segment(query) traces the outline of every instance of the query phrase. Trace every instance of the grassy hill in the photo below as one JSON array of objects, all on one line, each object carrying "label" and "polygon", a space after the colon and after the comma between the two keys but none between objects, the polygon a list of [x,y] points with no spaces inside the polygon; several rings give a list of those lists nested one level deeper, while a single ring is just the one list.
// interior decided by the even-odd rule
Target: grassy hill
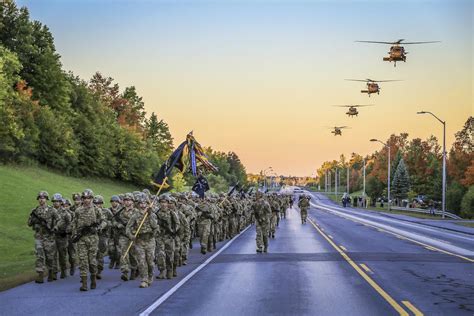
[{"label": "grassy hill", "polygon": [[103,195],[107,203],[111,195],[126,192],[137,190],[134,186],[109,180],[99,179],[74,178],[36,167],[20,167],[0,165],[0,286],[0,290],[31,280],[34,276],[34,246],[33,231],[27,225],[27,219],[32,209],[37,205],[36,196],[40,190],[46,190],[51,195],[58,192],[70,200],[72,192],[81,192],[86,188],[92,189],[94,193]]}]

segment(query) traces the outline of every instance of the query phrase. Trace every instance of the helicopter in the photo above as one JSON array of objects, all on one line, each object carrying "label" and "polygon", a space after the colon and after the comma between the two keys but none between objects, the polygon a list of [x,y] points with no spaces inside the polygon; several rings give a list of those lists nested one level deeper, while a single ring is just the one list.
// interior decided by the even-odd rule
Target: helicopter
[{"label": "helicopter", "polygon": [[370,106],[374,106],[371,104],[369,105],[335,105],[333,106],[341,107],[345,107],[349,108],[347,112],[346,113],[349,117],[356,116],[358,116],[359,112],[358,112],[357,108],[361,107]]},{"label": "helicopter", "polygon": [[327,127],[330,128],[334,128],[334,130],[330,132],[334,134],[334,136],[340,135],[341,137],[342,135],[342,129],[346,128],[350,128],[347,126],[341,126],[339,127],[335,126],[333,127]]},{"label": "helicopter", "polygon": [[370,98],[371,93],[372,94],[375,93],[379,94],[379,93],[381,89],[378,84],[380,82],[387,82],[402,81],[400,80],[377,80],[367,79],[363,80],[353,79],[346,79],[344,80],[351,81],[366,82],[367,88],[367,90],[361,90],[361,93],[367,93]]},{"label": "helicopter", "polygon": [[396,67],[396,63],[397,61],[401,61],[406,62],[406,54],[408,54],[403,46],[399,46],[402,44],[405,45],[418,44],[437,43],[441,41],[435,41],[413,42],[404,42],[404,39],[399,39],[398,41],[392,42],[370,41],[357,41],[355,42],[371,43],[384,44],[388,44],[392,45],[389,52],[388,51],[389,56],[387,57],[383,57],[383,61],[387,61],[391,62],[394,61],[394,67]]}]

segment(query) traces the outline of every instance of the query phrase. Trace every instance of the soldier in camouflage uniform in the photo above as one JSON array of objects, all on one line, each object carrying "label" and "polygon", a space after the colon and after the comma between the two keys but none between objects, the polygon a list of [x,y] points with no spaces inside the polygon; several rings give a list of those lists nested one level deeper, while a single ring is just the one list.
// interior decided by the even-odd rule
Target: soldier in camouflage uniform
[{"label": "soldier in camouflage uniform", "polygon": [[71,232],[72,224],[72,218],[70,213],[62,206],[63,202],[62,194],[55,193],[52,198],[53,205],[58,215],[58,219],[53,229],[55,233],[57,252],[60,270],[60,278],[62,279],[66,277],[67,262],[68,250],[68,246],[69,236]]},{"label": "soldier in camouflage uniform", "polygon": [[108,251],[110,260],[109,267],[110,269],[114,268],[117,269],[120,265],[120,255],[121,257],[119,242],[119,237],[120,235],[117,230],[113,225],[113,220],[117,214],[122,208],[120,199],[118,195],[113,195],[110,200],[111,205],[110,209],[109,209],[113,216],[111,222],[111,226],[108,247]]},{"label": "soldier in camouflage uniform", "polygon": [[275,238],[276,227],[278,226],[278,221],[280,210],[280,205],[278,200],[278,196],[274,195],[271,195],[269,199],[269,203],[271,207],[272,211],[270,224],[270,228],[269,237],[274,238]]},{"label": "soldier in camouflage uniform", "polygon": [[112,223],[111,223],[113,216],[110,210],[103,207],[104,202],[102,195],[96,195],[94,198],[93,203],[100,211],[104,221],[106,222],[106,226],[102,229],[98,231],[99,241],[97,255],[97,262],[98,272],[96,276],[98,280],[102,278],[101,273],[104,269],[104,257],[106,256],[108,249],[108,241],[111,229]]},{"label": "soldier in camouflage uniform", "polygon": [[180,245],[180,265],[187,265],[187,260],[191,235],[191,231],[190,224],[188,217],[192,211],[189,210],[190,206],[187,203],[186,196],[182,193],[178,195],[178,202],[177,206],[178,210],[178,214],[180,217],[180,230],[179,232],[181,244]]},{"label": "soldier in camouflage uniform", "polygon": [[268,251],[268,236],[270,228],[271,212],[271,208],[268,202],[263,198],[263,194],[257,190],[256,195],[256,199],[252,206],[252,208],[256,223],[256,243],[257,247],[256,252],[260,253]]},{"label": "soldier in camouflage uniform", "polygon": [[120,259],[121,279],[124,281],[128,281],[129,279],[128,273],[130,272],[130,279],[134,278],[134,272],[137,266],[135,252],[133,246],[130,250],[127,256],[124,256],[130,242],[130,240],[126,232],[126,227],[129,221],[132,216],[136,211],[134,207],[134,196],[130,193],[124,194],[123,201],[124,205],[114,216],[112,220],[112,225],[115,229],[115,232],[118,236],[118,240],[120,251]]},{"label": "soldier in camouflage uniform", "polygon": [[186,237],[189,233],[189,223],[186,218],[186,217],[180,208],[179,202],[175,198],[174,202],[174,206],[173,210],[177,219],[177,223],[178,229],[175,238],[175,251],[173,271],[173,276],[176,277],[177,273],[176,268],[182,265],[182,258],[184,250],[184,245]]},{"label": "soldier in camouflage uniform", "polygon": [[184,229],[184,238],[182,246],[182,264],[185,265],[187,264],[187,261],[189,250],[192,246],[192,238],[196,220],[197,216],[196,212],[194,210],[194,202],[187,199],[186,195],[182,194],[179,197],[180,208],[186,217],[188,223],[188,227]]},{"label": "soldier in camouflage uniform", "polygon": [[35,232],[34,239],[35,237],[35,255],[36,253],[35,269],[37,273],[36,283],[43,283],[45,269],[48,273],[48,283],[54,280],[53,274],[54,273],[56,246],[55,236],[52,230],[58,218],[57,212],[54,208],[47,205],[47,201],[50,197],[46,191],[42,191],[37,194],[38,206],[32,210],[28,220],[28,224]]},{"label": "soldier in camouflage uniform", "polygon": [[308,210],[310,206],[310,202],[311,197],[303,194],[304,195],[300,195],[300,200],[299,198],[298,206],[300,209],[301,218],[302,224],[306,223],[307,218]]},{"label": "soldier in camouflage uniform", "polygon": [[[151,211],[153,210],[147,208],[148,204],[148,199],[144,194],[137,198],[138,206],[138,211],[134,213],[128,222],[126,228],[126,234],[130,239],[134,241],[136,254],[137,254],[138,268],[141,281],[140,288],[145,288],[150,286],[153,281],[153,273],[155,254],[155,236],[159,229],[156,215]],[[138,233],[137,231],[144,218],[145,219]]]},{"label": "soldier in camouflage uniform", "polygon": [[157,215],[160,233],[156,239],[157,249],[156,260],[160,274],[156,277],[159,279],[164,279],[166,270],[166,278],[169,279],[173,278],[175,247],[175,237],[177,233],[177,226],[179,219],[177,218],[172,210],[172,205],[173,201],[169,195],[165,194],[159,197],[159,209]]},{"label": "soldier in camouflage uniform", "polygon": [[201,251],[202,255],[207,253],[211,230],[211,225],[213,218],[213,212],[209,202],[205,199],[201,199],[196,207],[197,212],[198,216],[198,232],[200,239]]},{"label": "soldier in camouflage uniform", "polygon": [[[77,250],[76,243],[72,243],[72,234],[69,234],[68,243],[68,255],[70,267],[70,276],[74,275],[77,264],[78,259],[77,258]],[[76,209],[80,206],[82,201],[81,198],[81,194],[79,193],[73,193],[72,196],[73,204],[69,209],[69,211],[71,215],[72,222],[74,221]]]},{"label": "soldier in camouflage uniform", "polygon": [[82,291],[88,291],[87,280],[87,274],[90,273],[91,289],[96,289],[97,261],[97,255],[99,239],[97,232],[106,227],[106,223],[99,209],[94,206],[92,202],[94,196],[92,190],[87,189],[81,195],[82,201],[82,205],[76,209],[76,212],[73,224],[73,240],[77,241],[77,247],[79,262],[79,267],[82,285],[80,289]]}]

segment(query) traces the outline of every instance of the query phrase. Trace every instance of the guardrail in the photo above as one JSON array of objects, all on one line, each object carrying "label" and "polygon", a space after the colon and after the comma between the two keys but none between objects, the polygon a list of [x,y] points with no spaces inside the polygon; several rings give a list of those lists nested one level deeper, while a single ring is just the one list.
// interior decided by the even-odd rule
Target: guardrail
[{"label": "guardrail", "polygon": [[[391,206],[391,209],[394,210],[404,211],[411,212],[421,213],[428,214],[432,214],[430,211],[430,210],[415,208],[407,208],[401,207]],[[458,216],[447,211],[445,212],[445,216],[450,218],[453,219],[462,219],[462,218]],[[442,216],[443,212],[439,210],[434,210],[435,215],[439,215]]]}]

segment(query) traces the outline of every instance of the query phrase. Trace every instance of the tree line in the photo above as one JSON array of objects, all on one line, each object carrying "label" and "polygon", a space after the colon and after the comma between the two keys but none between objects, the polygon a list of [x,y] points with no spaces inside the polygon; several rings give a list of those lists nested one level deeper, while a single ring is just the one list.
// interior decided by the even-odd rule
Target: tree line
[{"label": "tree line", "polygon": [[[435,136],[431,136],[424,140],[417,138],[409,140],[407,132],[398,135],[392,135],[384,142],[390,147],[391,159],[391,196],[399,202],[405,199],[411,200],[419,195],[425,195],[429,200],[442,201],[442,147]],[[474,217],[474,116],[467,119],[462,129],[455,134],[455,141],[447,153],[447,179],[446,206],[448,210],[465,217]],[[330,186],[334,187],[335,180],[334,171],[337,167],[340,173],[341,185],[345,187],[347,176],[347,167],[349,167],[349,182],[351,192],[361,191],[363,187],[363,172],[364,160],[366,167],[366,194],[373,198],[387,196],[388,168],[388,150],[386,146],[381,149],[364,157],[354,152],[348,160],[343,154],[338,160],[324,162],[317,171],[320,187],[324,188],[326,171],[333,171]]]},{"label": "tree line", "polygon": [[[134,86],[122,88],[112,78],[97,72],[88,81],[62,69],[60,57],[55,48],[53,37],[47,26],[38,21],[31,21],[27,7],[19,7],[12,1],[4,1],[0,6],[0,161],[4,163],[40,164],[72,176],[82,176],[105,177],[133,183],[139,186],[150,186],[150,177],[173,152],[173,140],[168,124],[155,113],[147,115],[144,102]],[[223,190],[237,182],[246,182],[246,171],[237,154],[219,152],[207,147],[209,158],[219,166],[219,172],[209,176],[209,182],[216,190]],[[178,190],[193,184],[194,179],[186,175],[175,174],[172,178]]]}]

